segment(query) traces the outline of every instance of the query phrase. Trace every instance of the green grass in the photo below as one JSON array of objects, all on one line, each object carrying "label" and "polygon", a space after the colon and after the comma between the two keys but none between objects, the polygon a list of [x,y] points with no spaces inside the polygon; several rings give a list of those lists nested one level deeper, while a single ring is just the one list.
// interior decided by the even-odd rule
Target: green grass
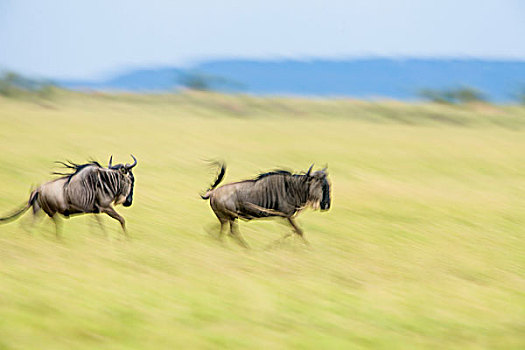
[{"label": "green grass", "polygon": [[[287,349],[358,348],[387,349],[523,349],[525,345],[525,113],[524,107],[480,105],[458,106],[380,102],[270,98],[193,93],[153,96],[59,93],[51,103],[0,99],[0,213],[8,213],[27,199],[31,186],[49,179],[55,160],[83,161],[92,157],[106,163],[111,153],[118,162],[130,162],[129,152],[138,157],[134,205],[117,209],[127,220],[132,241],[121,240],[117,221],[103,217],[111,238],[106,238],[89,215],[64,221],[64,241],[56,242],[52,223],[46,218],[28,234],[22,227],[31,221],[29,213],[18,221],[0,227],[0,349],[174,349],[178,348]],[[328,163],[333,189],[332,210],[326,213],[306,211],[297,218],[312,246],[309,250],[296,238],[273,250],[263,249],[290,229],[276,220],[241,222],[240,230],[253,249],[246,252],[230,239],[222,246],[209,234],[219,227],[208,203],[198,197],[215,176],[202,160],[220,158],[228,163],[226,182],[253,177],[259,172],[281,167],[303,172],[313,161],[320,167]]]}]

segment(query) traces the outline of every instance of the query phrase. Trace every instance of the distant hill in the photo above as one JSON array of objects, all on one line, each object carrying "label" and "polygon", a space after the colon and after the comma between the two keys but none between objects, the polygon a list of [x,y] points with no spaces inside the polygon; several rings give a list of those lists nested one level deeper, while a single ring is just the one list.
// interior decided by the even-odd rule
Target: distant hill
[{"label": "distant hill", "polygon": [[525,61],[505,61],[470,59],[403,59],[374,58],[370,59],[336,60],[318,60],[304,61],[294,60],[264,61],[236,59],[208,61],[197,65],[186,71],[178,68],[140,69],[128,72],[105,81],[94,82],[72,81],[60,81],[60,85],[70,88],[79,88],[133,91],[163,91],[181,88],[182,77],[186,74],[198,74],[204,77],[211,77],[210,84],[213,89],[230,92],[241,92],[257,94],[275,94],[317,96],[346,96],[360,98],[386,97],[404,100],[418,99],[418,92],[425,88],[442,89],[466,86],[479,89],[492,101],[501,102],[510,101],[518,90],[525,88]]},{"label": "distant hill", "polygon": [[158,68],[156,69],[138,69],[117,75],[109,79],[98,81],[76,80],[60,80],[56,83],[63,87],[75,89],[113,90],[132,91],[165,91],[178,87],[178,83],[183,71],[176,68]]}]

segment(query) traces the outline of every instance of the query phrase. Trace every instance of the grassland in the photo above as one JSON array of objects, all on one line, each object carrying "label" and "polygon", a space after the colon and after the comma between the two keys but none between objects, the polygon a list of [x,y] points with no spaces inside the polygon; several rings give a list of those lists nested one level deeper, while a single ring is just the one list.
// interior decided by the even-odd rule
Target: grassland
[{"label": "grassland", "polygon": [[[90,216],[65,220],[63,242],[55,241],[53,224],[46,218],[28,233],[24,228],[31,216],[0,227],[0,349],[175,349],[179,348],[284,349],[417,349],[525,349],[525,108],[484,105],[456,106],[378,102],[261,98],[194,93],[153,96],[60,93],[50,102],[0,99],[0,212],[6,214],[26,200],[31,186],[50,178],[56,160],[82,161],[92,157],[105,163],[111,153],[119,162],[129,162],[129,152],[138,157],[134,205],[117,209],[127,219],[132,241],[120,240],[119,224],[107,217],[103,220],[111,238],[106,238]],[[328,165],[333,187],[332,211],[325,213],[306,211],[298,219],[312,245],[310,249],[294,238],[271,251],[263,248],[289,230],[277,220],[241,223],[241,230],[253,249],[247,252],[230,239],[222,246],[211,236],[218,225],[207,203],[198,197],[215,175],[202,160],[213,158],[225,159],[229,165],[226,181],[240,180],[279,166],[301,172],[311,164]]]}]

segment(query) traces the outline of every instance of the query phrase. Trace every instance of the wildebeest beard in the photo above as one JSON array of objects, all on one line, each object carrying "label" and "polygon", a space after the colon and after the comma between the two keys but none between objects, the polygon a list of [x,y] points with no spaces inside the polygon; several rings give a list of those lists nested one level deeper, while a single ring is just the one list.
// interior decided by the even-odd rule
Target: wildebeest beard
[{"label": "wildebeest beard", "polygon": [[131,180],[130,191],[126,199],[122,205],[125,207],[128,207],[132,205],[133,199],[134,184],[135,180],[132,172],[130,170],[129,172],[130,178]]},{"label": "wildebeest beard", "polygon": [[323,181],[322,187],[322,191],[323,195],[320,205],[321,210],[326,210],[330,209],[331,204],[330,193],[330,185],[326,177]]}]

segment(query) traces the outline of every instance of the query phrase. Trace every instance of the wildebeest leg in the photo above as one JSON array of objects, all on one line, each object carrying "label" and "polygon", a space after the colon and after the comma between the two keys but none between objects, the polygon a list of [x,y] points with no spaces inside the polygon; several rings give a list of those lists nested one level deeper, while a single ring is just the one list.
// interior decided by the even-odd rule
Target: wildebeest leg
[{"label": "wildebeest leg", "polygon": [[219,219],[220,223],[220,230],[218,238],[221,242],[223,241],[225,229],[228,222],[228,220],[224,219]]},{"label": "wildebeest leg", "polygon": [[42,217],[42,213],[37,212],[32,214],[31,218],[26,218],[26,220],[22,220],[20,225],[22,229],[26,232],[32,235],[32,231],[37,223]]},{"label": "wildebeest leg", "polygon": [[99,227],[106,237],[108,237],[108,233],[105,228],[99,215],[97,214],[95,214],[93,215],[98,224]]},{"label": "wildebeest leg", "polygon": [[305,244],[309,245],[309,243],[304,236],[304,235],[303,231],[299,228],[293,219],[289,217],[290,218],[287,218],[288,221],[293,228],[296,234],[298,234],[303,240]]},{"label": "wildebeest leg", "polygon": [[247,243],[243,238],[238,228],[238,224],[235,220],[230,220],[230,234],[236,239],[237,239],[240,244],[241,245],[245,248],[249,248],[248,244]]},{"label": "wildebeest leg", "polygon": [[266,249],[269,249],[277,246],[281,244],[289,237],[293,235],[293,233],[288,233],[284,235],[284,236],[279,239],[278,239],[272,243],[267,246],[266,245]]},{"label": "wildebeest leg", "polygon": [[106,207],[108,208],[101,208],[101,212],[105,213],[111,217],[119,221],[123,230],[124,234],[128,237],[128,235],[125,224],[125,219],[119,214],[111,207]]},{"label": "wildebeest leg", "polygon": [[28,233],[32,233],[31,231],[34,227],[37,222],[42,216],[41,208],[36,200],[35,202],[32,206],[32,216],[29,224],[29,219],[21,221],[21,227]]},{"label": "wildebeest leg", "polygon": [[57,215],[54,215],[50,217],[53,221],[55,225],[55,232],[57,240],[60,240],[61,238],[62,227],[62,223],[60,219]]}]

